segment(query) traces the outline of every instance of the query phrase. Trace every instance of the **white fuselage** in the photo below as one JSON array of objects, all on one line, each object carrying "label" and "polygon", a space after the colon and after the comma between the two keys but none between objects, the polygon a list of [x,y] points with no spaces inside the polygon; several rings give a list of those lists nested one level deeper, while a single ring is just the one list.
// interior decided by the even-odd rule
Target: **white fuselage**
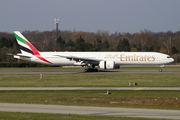
[{"label": "white fuselage", "polygon": [[[52,65],[58,65],[67,66],[78,65],[77,62],[78,61],[71,60],[60,56],[73,56],[82,58],[91,59],[102,61],[114,61],[115,63],[115,65],[162,65],[170,63],[174,61],[174,59],[169,57],[170,56],[165,54],[154,52],[40,52],[40,55],[52,63],[52,64],[45,62],[34,56],[31,58],[25,59],[34,62],[42,63]],[[22,56],[21,59],[23,59]]]}]

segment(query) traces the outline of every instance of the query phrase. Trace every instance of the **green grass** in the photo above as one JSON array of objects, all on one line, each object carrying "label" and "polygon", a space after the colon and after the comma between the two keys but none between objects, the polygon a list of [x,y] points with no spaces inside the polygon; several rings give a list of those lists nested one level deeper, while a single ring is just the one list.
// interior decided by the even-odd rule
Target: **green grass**
[{"label": "green grass", "polygon": [[129,85],[129,83],[137,83],[139,88],[140,87],[179,87],[180,85],[180,74],[107,74],[95,74],[91,73],[93,74],[43,74],[43,78],[44,79],[40,80],[40,75],[38,74],[27,74],[19,75],[21,74],[16,75],[12,74],[4,74],[0,75],[0,87],[125,87]]},{"label": "green grass", "polygon": [[111,107],[119,107],[136,108],[140,108],[161,109],[166,109],[166,105],[168,109],[173,109],[180,110],[180,96],[179,91],[143,91],[117,90],[112,90],[110,91],[111,95],[107,95],[105,90],[83,90],[85,91],[77,90],[49,90],[50,91],[46,90],[42,91],[0,91],[0,103],[17,103],[38,104],[44,104],[63,105],[67,105],[86,106],[90,106]]},{"label": "green grass", "polygon": [[10,112],[0,112],[0,120],[53,120],[51,119],[56,120],[169,120],[167,119],[163,119],[141,118],[124,117],[120,117],[106,116],[96,116],[80,115],[72,115],[68,116],[70,115],[60,114],[56,114],[40,113],[26,113]]},{"label": "green grass", "polygon": [[[23,103],[36,104],[36,100],[40,104],[46,104],[69,105],[92,106],[122,107],[141,108],[165,109],[165,106],[168,106],[168,109],[179,109],[180,100],[180,96],[179,91],[109,91],[113,94],[109,95],[105,95],[106,91],[99,91],[0,91],[0,102],[5,103]],[[125,87],[132,83],[137,82],[139,87],[180,87],[180,74],[110,74],[107,71],[107,74],[97,74],[92,73],[88,74],[81,73],[83,74],[43,74],[43,78],[44,79],[40,80],[40,74],[26,74],[20,75],[4,74],[0,74],[0,87]],[[0,70],[35,70],[39,71],[44,70],[44,71],[51,70],[83,70],[83,68],[67,68],[49,67],[47,68],[0,68]],[[159,69],[158,67],[122,67],[121,71],[130,70],[143,71],[147,70],[152,71]],[[170,67],[165,68],[165,71],[175,71],[180,70],[180,67]]]}]

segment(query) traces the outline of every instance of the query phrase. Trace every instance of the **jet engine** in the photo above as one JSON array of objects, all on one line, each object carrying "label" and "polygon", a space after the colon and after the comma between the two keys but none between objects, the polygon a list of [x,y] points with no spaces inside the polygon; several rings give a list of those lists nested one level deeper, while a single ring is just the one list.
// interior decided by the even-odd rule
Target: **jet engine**
[{"label": "jet engine", "polygon": [[115,69],[119,69],[120,67],[120,65],[115,65],[115,62],[113,61],[100,61],[99,65],[100,69],[106,69],[110,70]]}]

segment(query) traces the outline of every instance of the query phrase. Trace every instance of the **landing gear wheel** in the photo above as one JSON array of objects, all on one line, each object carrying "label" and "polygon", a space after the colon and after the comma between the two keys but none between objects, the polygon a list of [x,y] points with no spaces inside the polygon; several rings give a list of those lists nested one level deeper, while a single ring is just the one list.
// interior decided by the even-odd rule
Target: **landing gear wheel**
[{"label": "landing gear wheel", "polygon": [[159,72],[162,72],[162,69],[159,69]]},{"label": "landing gear wheel", "polygon": [[94,69],[94,72],[98,72],[98,69]]},{"label": "landing gear wheel", "polygon": [[98,69],[85,69],[84,72],[98,72]]}]

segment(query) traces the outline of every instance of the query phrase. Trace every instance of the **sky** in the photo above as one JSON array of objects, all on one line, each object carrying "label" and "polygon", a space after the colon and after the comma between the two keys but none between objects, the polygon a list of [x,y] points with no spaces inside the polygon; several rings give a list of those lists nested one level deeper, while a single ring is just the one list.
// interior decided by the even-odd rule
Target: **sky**
[{"label": "sky", "polygon": [[106,30],[112,33],[118,32],[122,33],[126,32],[133,33],[139,32],[146,29],[155,32],[165,32],[169,31],[169,30],[173,32],[180,31],[180,0],[1,0],[0,5],[0,32],[7,32],[12,33],[17,30],[21,32],[27,30],[33,31],[37,30],[42,32],[43,31],[51,31],[55,29],[55,18],[58,14],[59,22],[59,29],[64,31],[67,30],[73,31],[74,29],[77,31],[93,32],[97,32],[97,30]]}]

